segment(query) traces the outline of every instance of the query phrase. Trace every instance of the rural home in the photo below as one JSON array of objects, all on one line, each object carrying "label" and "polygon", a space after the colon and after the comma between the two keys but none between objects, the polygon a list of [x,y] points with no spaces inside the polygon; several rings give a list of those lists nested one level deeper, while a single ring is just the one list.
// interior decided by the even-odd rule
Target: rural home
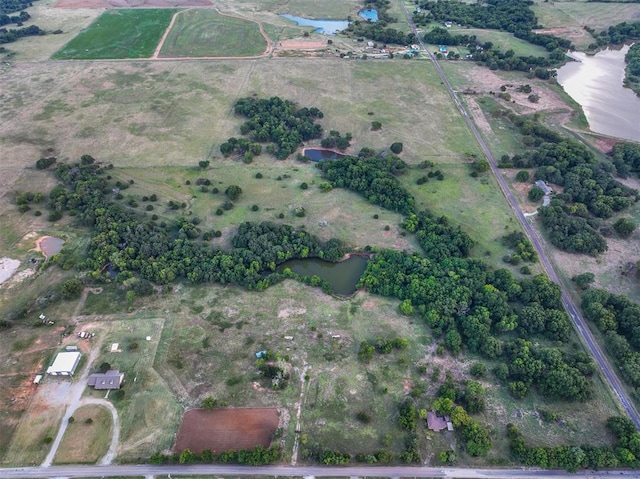
[{"label": "rural home", "polygon": [[104,373],[95,373],[90,375],[88,379],[88,386],[93,386],[96,390],[119,389],[122,383],[124,378],[124,374],[118,370],[109,370]]},{"label": "rural home", "polygon": [[445,429],[452,431],[453,429],[453,424],[448,416],[440,416],[434,412],[427,412],[427,423],[428,429],[435,431],[441,431]]},{"label": "rural home", "polygon": [[59,352],[52,365],[47,370],[47,374],[59,376],[73,376],[81,357],[80,352]]}]

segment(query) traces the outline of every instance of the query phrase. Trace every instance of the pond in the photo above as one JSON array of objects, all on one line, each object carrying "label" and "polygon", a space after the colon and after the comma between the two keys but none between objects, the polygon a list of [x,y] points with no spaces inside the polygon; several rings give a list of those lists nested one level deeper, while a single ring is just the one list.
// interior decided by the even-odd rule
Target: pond
[{"label": "pond", "polygon": [[358,15],[359,16],[367,21],[376,22],[378,21],[378,13],[376,9],[364,9],[359,12]]},{"label": "pond", "polygon": [[49,258],[54,255],[60,252],[64,244],[64,240],[60,238],[50,236],[46,236],[41,238],[37,242],[37,246],[46,258]]},{"label": "pond", "polygon": [[624,57],[630,46],[626,46],[618,50],[608,49],[600,52],[595,55],[587,55],[581,52],[573,52],[569,55],[577,61],[568,63],[557,70],[557,80],[571,97],[581,105],[592,131],[611,136],[640,142],[640,98],[630,89],[623,87],[624,70],[625,66]]},{"label": "pond", "polygon": [[313,32],[329,35],[334,35],[338,32],[347,28],[350,23],[346,20],[318,20],[299,17],[288,14],[281,15],[281,17],[294,21],[300,26],[312,26],[317,29]]},{"label": "pond", "polygon": [[278,266],[277,270],[281,272],[286,268],[299,275],[304,276],[317,276],[330,283],[334,292],[339,295],[349,295],[355,292],[357,283],[364,272],[367,264],[368,258],[363,256],[352,255],[347,259],[338,263],[328,262],[317,258],[299,259],[290,260]]},{"label": "pond", "polygon": [[327,149],[311,148],[305,148],[303,151],[303,155],[309,157],[312,161],[316,162],[329,160],[340,159],[346,157],[347,155],[331,150]]}]

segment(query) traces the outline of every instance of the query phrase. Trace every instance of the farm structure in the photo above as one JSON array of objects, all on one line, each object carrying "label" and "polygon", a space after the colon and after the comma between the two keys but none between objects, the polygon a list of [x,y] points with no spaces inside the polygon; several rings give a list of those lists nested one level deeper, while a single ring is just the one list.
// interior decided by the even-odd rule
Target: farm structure
[{"label": "farm structure", "polygon": [[186,411],[179,429],[174,449],[177,453],[187,449],[200,455],[205,450],[210,450],[215,453],[219,453],[231,450],[244,450],[251,449],[259,445],[268,447],[279,423],[279,416],[276,408],[226,408],[214,410],[192,409]]},{"label": "farm structure", "polygon": [[104,373],[95,373],[90,375],[87,383],[89,386],[93,386],[95,390],[119,389],[124,379],[124,374],[118,370],[109,370]]},{"label": "farm structure", "polygon": [[440,416],[434,412],[427,412],[427,421],[428,429],[435,431],[441,431],[445,429],[452,431],[453,429],[453,425],[449,417],[450,416]]},{"label": "farm structure", "polygon": [[81,357],[80,352],[59,352],[52,365],[47,370],[47,374],[58,376],[73,376]]}]

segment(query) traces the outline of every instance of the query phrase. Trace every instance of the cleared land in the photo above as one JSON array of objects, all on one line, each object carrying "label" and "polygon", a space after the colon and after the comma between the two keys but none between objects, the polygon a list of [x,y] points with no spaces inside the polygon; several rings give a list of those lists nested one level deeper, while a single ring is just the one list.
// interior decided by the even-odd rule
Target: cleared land
[{"label": "cleared land", "polygon": [[54,464],[95,464],[107,451],[111,440],[112,418],[110,412],[103,407],[95,405],[88,405],[77,409],[73,415],[74,421],[69,423],[66,430],[54,460]]},{"label": "cleared land", "polygon": [[169,24],[173,15],[178,10],[170,9],[120,9],[105,12],[88,27],[51,57],[58,60],[79,59],[111,59],[134,58],[149,58],[153,53],[155,48]]},{"label": "cleared land", "polygon": [[264,53],[267,48],[267,42],[261,33],[259,24],[252,21],[221,14],[211,9],[194,9],[182,12],[177,15],[174,23],[161,49],[160,57],[232,57],[255,56]]},{"label": "cleared land", "polygon": [[[513,50],[516,56],[537,56],[548,57],[548,52],[542,47],[533,45],[523,40],[516,38],[512,33],[498,31],[472,28],[452,28],[447,29],[451,35],[475,35],[480,42],[493,42],[494,48],[498,48],[504,52],[508,50]],[[469,51],[464,47],[449,47],[449,50],[453,49],[457,49],[463,58]],[[436,48],[434,45],[434,52]]]},{"label": "cleared land", "polygon": [[199,454],[208,449],[215,453],[220,453],[225,451],[250,449],[260,445],[268,448],[279,421],[277,408],[241,408],[239,409],[218,409],[210,411],[202,409],[193,409],[186,411],[177,434],[176,444],[174,450],[178,452],[188,449]]}]

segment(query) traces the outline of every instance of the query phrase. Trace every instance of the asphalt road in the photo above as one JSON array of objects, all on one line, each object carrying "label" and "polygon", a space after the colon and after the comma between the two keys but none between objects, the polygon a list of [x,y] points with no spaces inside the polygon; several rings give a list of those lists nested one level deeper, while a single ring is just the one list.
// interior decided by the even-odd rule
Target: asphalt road
[{"label": "asphalt road", "polygon": [[476,469],[421,467],[326,467],[257,466],[259,467],[224,465],[177,465],[165,466],[143,465],[69,466],[0,469],[0,479],[50,478],[107,477],[174,475],[185,476],[191,475],[204,476],[260,476],[303,477],[307,479],[311,477],[345,477],[349,478],[370,477],[382,477],[395,479],[404,478],[461,478],[474,479],[479,478],[492,479],[531,479],[535,478],[552,479],[594,479],[618,477],[625,478],[638,478],[638,472],[625,470],[569,473],[563,471],[532,469]]},{"label": "asphalt road", "polygon": [[447,89],[453,101],[484,153],[505,197],[532,243],[549,278],[560,286],[562,293],[562,302],[572,319],[580,338],[600,369],[603,377],[627,414],[640,430],[640,416],[617,375],[613,369],[593,336],[580,312],[557,275],[545,251],[537,233],[527,220],[515,197],[511,192],[499,169],[496,160],[461,102],[434,55],[426,47],[403,1],[398,1],[414,34],[418,37],[418,41],[423,50],[427,52],[442,82]]}]

